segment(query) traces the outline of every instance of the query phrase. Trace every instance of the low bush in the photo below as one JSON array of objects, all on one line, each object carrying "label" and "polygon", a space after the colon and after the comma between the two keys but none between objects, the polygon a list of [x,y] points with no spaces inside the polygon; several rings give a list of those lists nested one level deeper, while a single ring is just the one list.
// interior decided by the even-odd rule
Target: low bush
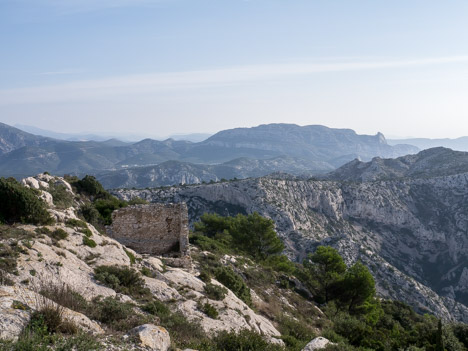
[{"label": "low bush", "polygon": [[93,235],[92,231],[90,229],[86,228],[84,229],[80,229],[79,231],[85,235],[85,236],[89,238],[90,237]]},{"label": "low bush", "polygon": [[141,307],[142,310],[151,314],[157,316],[161,318],[164,318],[170,315],[171,313],[170,309],[162,302],[158,300],[152,300]]},{"label": "low bush", "polygon": [[51,224],[53,221],[47,210],[45,202],[38,198],[38,191],[36,190],[25,187],[13,178],[0,178],[0,222],[9,223],[13,223],[17,222],[22,223],[27,223],[39,225],[46,224]]},{"label": "low bush", "polygon": [[101,217],[99,213],[93,204],[88,202],[88,203],[83,204],[80,208],[80,213],[87,222],[92,224],[93,226],[98,227],[103,224],[101,222]]},{"label": "low bush", "polygon": [[25,253],[26,249],[23,245],[27,246],[29,242],[33,239],[34,235],[26,230],[12,226],[4,225],[0,225],[0,246],[0,271],[6,272],[1,276],[6,277],[6,273],[14,274],[18,274],[17,269],[17,259],[20,253]]},{"label": "low bush", "polygon": [[200,304],[198,305],[198,309],[204,313],[209,317],[213,319],[217,319],[219,315],[218,311],[217,310],[214,306],[208,303],[204,303],[206,304]]},{"label": "low bush", "polygon": [[89,246],[87,247],[95,248],[97,245],[95,241],[91,239],[86,236],[84,236],[82,240],[83,244],[84,245]]},{"label": "low bush", "polygon": [[151,295],[150,290],[144,287],[144,281],[140,275],[136,270],[123,266],[122,267],[116,266],[98,266],[94,271],[96,280],[120,293],[127,294],[137,298],[146,298]]},{"label": "low bush", "polygon": [[61,184],[55,184],[51,183],[53,184],[49,184],[49,188],[47,190],[52,196],[54,205],[58,208],[61,209],[65,209],[70,207],[73,206],[73,202],[74,198],[72,194],[68,191],[65,185]]},{"label": "low bush", "polygon": [[112,224],[112,218],[111,216],[113,211],[127,206],[127,202],[117,199],[116,197],[109,195],[109,197],[95,200],[94,205],[96,209],[99,213],[104,223],[104,225],[108,225]]},{"label": "low bush", "polygon": [[207,297],[213,300],[223,300],[227,293],[227,289],[224,287],[210,283],[209,283],[205,285],[204,289]]},{"label": "low bush", "polygon": [[221,283],[228,288],[238,297],[248,305],[252,304],[250,289],[245,283],[242,277],[234,272],[230,267],[223,266],[216,269],[214,273],[216,279]]},{"label": "low bush", "polygon": [[136,262],[136,258],[134,254],[129,251],[125,249],[124,250],[124,251],[129,258],[130,260],[131,265],[135,264]]},{"label": "low bush", "polygon": [[54,239],[58,241],[58,240],[62,240],[67,238],[68,237],[68,233],[64,230],[60,228],[58,228],[51,232],[50,232],[49,236]]},{"label": "low bush", "polygon": [[230,332],[224,331],[219,333],[213,340],[216,350],[231,351],[278,351],[284,349],[280,346],[274,345],[269,343],[259,334],[249,330],[245,329],[238,332]]}]

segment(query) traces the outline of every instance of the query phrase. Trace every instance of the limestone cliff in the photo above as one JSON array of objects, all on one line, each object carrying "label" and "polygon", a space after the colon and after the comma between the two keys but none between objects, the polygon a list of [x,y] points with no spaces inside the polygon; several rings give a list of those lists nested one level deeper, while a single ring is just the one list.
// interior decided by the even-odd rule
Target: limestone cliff
[{"label": "limestone cliff", "polygon": [[317,245],[326,244],[337,247],[348,263],[358,260],[365,262],[377,279],[379,294],[404,301],[421,310],[429,310],[447,319],[468,320],[468,292],[467,288],[468,244],[468,173],[455,173],[442,176],[432,177],[428,174],[424,177],[364,182],[350,182],[264,178],[243,180],[222,183],[147,190],[120,190],[115,193],[125,199],[139,197],[156,202],[187,201],[191,222],[195,221],[204,212],[217,212],[222,214],[250,213],[255,211],[274,220],[278,231],[286,244],[291,257],[300,260]]}]

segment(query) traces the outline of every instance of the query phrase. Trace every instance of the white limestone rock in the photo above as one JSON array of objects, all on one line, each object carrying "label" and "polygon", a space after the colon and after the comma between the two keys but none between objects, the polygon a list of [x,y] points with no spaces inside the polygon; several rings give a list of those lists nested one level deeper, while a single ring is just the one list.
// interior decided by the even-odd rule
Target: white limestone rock
[{"label": "white limestone rock", "polygon": [[[31,312],[39,309],[43,306],[57,306],[54,302],[28,289],[18,286],[0,286],[0,339],[16,339],[20,334],[29,321]],[[103,334],[104,332],[98,324],[82,314],[63,307],[63,317],[72,322],[85,331],[95,334]]]},{"label": "white limestone rock", "polygon": [[168,351],[171,345],[170,336],[167,330],[161,326],[157,326],[150,324],[146,324],[137,327],[131,330],[129,334],[137,337],[142,347],[146,347],[151,350],[158,351]]},{"label": "white limestone rock", "polygon": [[302,351],[310,351],[324,349],[330,342],[329,340],[323,337],[317,337],[307,344]]}]

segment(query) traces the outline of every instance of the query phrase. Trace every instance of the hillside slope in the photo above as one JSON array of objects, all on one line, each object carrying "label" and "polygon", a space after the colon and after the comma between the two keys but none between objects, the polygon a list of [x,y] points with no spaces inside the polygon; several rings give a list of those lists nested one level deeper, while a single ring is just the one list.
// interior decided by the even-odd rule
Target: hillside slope
[{"label": "hillside slope", "polygon": [[[288,247],[291,256],[301,260],[320,243],[336,246],[349,262],[363,260],[374,273],[382,296],[390,296],[406,302],[419,309],[426,308],[439,315],[468,321],[468,217],[468,173],[457,173],[460,169],[448,167],[444,176],[439,175],[432,177],[430,170],[422,177],[358,183],[311,180],[295,180],[267,178],[244,180],[222,183],[147,190],[117,190],[114,194],[127,199],[137,196],[155,202],[187,201],[192,222],[206,211],[228,214],[257,212],[274,220],[278,231]],[[448,163],[452,159],[444,156]],[[453,157],[460,156],[453,152]]]}]

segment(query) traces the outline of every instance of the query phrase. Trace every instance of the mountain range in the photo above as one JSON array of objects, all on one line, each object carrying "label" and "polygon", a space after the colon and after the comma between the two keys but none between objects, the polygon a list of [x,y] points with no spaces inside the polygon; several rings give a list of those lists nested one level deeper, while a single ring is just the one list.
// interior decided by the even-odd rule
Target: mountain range
[{"label": "mountain range", "polygon": [[430,311],[444,318],[468,322],[468,153],[458,152],[443,148],[436,148],[423,151],[413,156],[406,156],[391,160],[374,159],[369,162],[353,161],[321,179],[300,179],[289,176],[273,176],[208,184],[137,190],[123,189],[112,191],[115,195],[127,200],[138,197],[154,202],[186,202],[192,224],[205,212],[214,212],[224,215],[231,215],[257,212],[274,220],[277,230],[287,247],[290,257],[300,261],[319,245],[331,245],[338,249],[349,264],[359,260],[369,267],[377,281],[378,289],[381,296],[404,301],[422,312]]},{"label": "mountain range", "polygon": [[[182,163],[171,163],[177,169],[196,169],[195,174],[170,175],[172,184],[184,183],[191,179],[196,182],[200,180],[217,180],[221,178],[248,177],[265,175],[273,172],[288,170],[294,174],[305,173],[324,173],[334,169],[355,158],[369,160],[376,156],[385,157],[394,157],[418,152],[417,148],[410,145],[389,146],[381,132],[374,136],[360,135],[349,129],[334,129],[316,125],[302,127],[291,124],[272,124],[249,128],[238,128],[219,132],[203,141],[197,142],[169,139],[162,141],[146,139],[130,144],[114,139],[103,141],[68,141],[34,135],[0,123],[0,176],[22,177],[46,171],[56,174],[91,174],[98,175],[104,171],[103,179],[138,178],[144,171],[153,171],[156,175],[168,167],[162,164],[167,161],[176,161]],[[135,185],[163,185],[167,181],[167,177],[159,181],[155,178],[149,182]],[[132,184],[129,180],[121,182],[109,181],[109,186],[116,186]],[[135,167],[154,166],[146,170]]]}]

